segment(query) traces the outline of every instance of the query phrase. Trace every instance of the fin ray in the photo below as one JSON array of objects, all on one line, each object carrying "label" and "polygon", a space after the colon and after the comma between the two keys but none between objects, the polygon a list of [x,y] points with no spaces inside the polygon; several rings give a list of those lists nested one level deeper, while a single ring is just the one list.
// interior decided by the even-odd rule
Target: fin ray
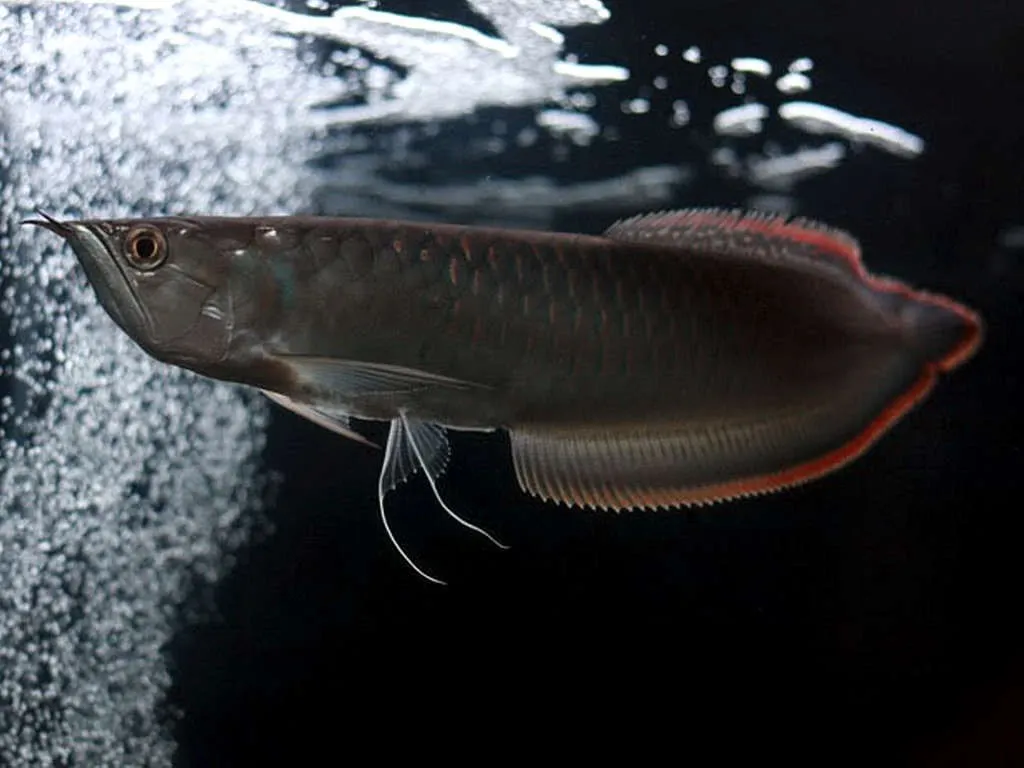
[{"label": "fin ray", "polygon": [[434,424],[412,420],[402,416],[391,421],[389,440],[393,438],[395,444],[389,461],[385,461],[381,476],[385,478],[384,487],[386,492],[393,490],[407,480],[421,468],[433,479],[439,478],[446,469],[450,456],[450,447],[443,428]]},{"label": "fin ray", "polygon": [[862,263],[860,244],[851,234],[839,229],[808,218],[789,218],[775,214],[711,208],[694,208],[652,213],[620,220],[606,230],[605,237],[628,242],[662,245],[727,256],[839,269],[855,277],[864,277],[866,272]]},{"label": "fin ray", "polygon": [[502,549],[509,549],[485,530],[469,522],[452,510],[442,497],[437,487],[436,481],[445,467],[450,455],[450,450],[443,428],[436,424],[409,419],[403,411],[399,418],[403,427],[404,439],[423,471],[437,502],[450,517],[463,526],[480,534]]},{"label": "fin ray", "polygon": [[384,458],[378,480],[378,503],[380,516],[390,541],[401,556],[420,576],[434,583],[446,584],[418,566],[399,544],[387,520],[385,502],[386,495],[421,469],[437,502],[450,517],[463,526],[480,534],[502,549],[508,548],[488,532],[459,516],[443,499],[437,487],[437,480],[445,470],[450,457],[450,447],[443,427],[437,424],[410,419],[403,411],[398,417],[391,420]]},{"label": "fin ray", "polygon": [[284,395],[267,390],[260,389],[262,393],[273,402],[322,427],[342,436],[368,446],[379,449],[380,446],[349,427],[349,417],[345,414],[335,411],[302,404]]},{"label": "fin ray", "polygon": [[317,356],[293,355],[277,355],[278,359],[292,368],[301,380],[319,391],[341,394],[348,396],[365,396],[407,393],[438,387],[459,389],[480,388],[484,385],[448,377],[402,366]]},{"label": "fin ray", "polygon": [[406,563],[423,578],[433,583],[445,585],[445,582],[431,575],[416,564],[400,545],[388,522],[385,507],[385,498],[388,492],[395,487],[394,478],[399,475],[404,481],[415,469],[415,463],[411,471],[408,467],[396,471],[395,464],[403,461],[401,457],[409,445],[402,437],[403,424],[401,419],[391,420],[381,471],[378,480],[378,502],[379,514],[386,533],[391,543]]},{"label": "fin ray", "polygon": [[895,423],[926,396],[936,380],[935,369],[927,368],[912,384],[881,405],[859,413],[831,404],[764,420],[732,423],[629,425],[608,428],[519,426],[509,429],[515,474],[521,489],[542,499],[572,506],[609,510],[656,509],[706,504],[772,492],[799,485],[832,472],[859,457]]}]

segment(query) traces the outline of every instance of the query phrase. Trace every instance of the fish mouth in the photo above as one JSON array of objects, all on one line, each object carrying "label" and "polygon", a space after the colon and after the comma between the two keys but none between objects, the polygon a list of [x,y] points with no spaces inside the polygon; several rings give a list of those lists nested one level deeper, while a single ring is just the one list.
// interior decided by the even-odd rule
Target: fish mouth
[{"label": "fish mouth", "polygon": [[36,208],[36,212],[42,219],[29,219],[21,222],[22,225],[38,226],[49,230],[62,237],[66,238],[70,235],[71,231],[70,227],[41,210]]},{"label": "fish mouth", "polygon": [[98,225],[87,222],[63,222],[37,209],[37,214],[42,218],[25,220],[22,224],[42,227],[63,238],[72,248],[102,306],[120,328],[141,343],[152,337],[149,318],[137,296],[133,286],[116,256],[118,248]]}]

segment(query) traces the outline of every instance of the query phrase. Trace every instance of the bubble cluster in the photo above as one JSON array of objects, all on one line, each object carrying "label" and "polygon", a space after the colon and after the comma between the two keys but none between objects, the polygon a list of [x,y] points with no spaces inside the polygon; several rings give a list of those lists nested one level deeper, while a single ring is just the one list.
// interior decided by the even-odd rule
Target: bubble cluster
[{"label": "bubble cluster", "polygon": [[[37,207],[60,218],[182,214],[288,214],[304,210],[324,176],[307,162],[324,148],[325,128],[369,122],[437,120],[462,115],[487,105],[513,106],[567,101],[567,88],[622,81],[629,73],[619,67],[582,65],[560,57],[563,40],[553,26],[602,23],[609,14],[597,0],[556,2],[472,0],[473,9],[490,18],[502,37],[493,38],[459,25],[380,12],[372,4],[345,7],[329,15],[297,13],[250,0],[123,0],[117,1],[0,0],[0,311],[10,338],[0,351],[4,390],[0,418],[0,765],[166,765],[173,759],[172,714],[163,703],[171,677],[163,654],[187,598],[229,568],[231,553],[265,518],[259,514],[269,488],[259,463],[267,414],[261,399],[240,388],[217,384],[150,360],[102,312],[68,248],[48,232],[19,226]],[[590,203],[629,195],[665,197],[680,174],[643,168],[637,174],[575,190],[544,187],[549,197],[575,191]],[[499,191],[517,199],[536,191],[536,180],[511,181]],[[343,50],[319,60],[309,45],[317,40]],[[365,193],[379,186],[371,167],[354,185]],[[569,126],[578,134],[594,133],[593,121],[580,116]],[[567,111],[552,126],[570,125]]]},{"label": "bubble cluster", "polygon": [[308,73],[278,36],[253,25],[216,20],[185,4],[171,11],[40,5],[16,9],[0,6],[0,212],[2,216],[2,315],[8,320],[11,340],[1,361],[5,380],[0,475],[0,765],[162,765],[171,760],[170,713],[160,714],[170,675],[163,654],[181,603],[190,590],[217,577],[231,562],[227,556],[258,523],[267,485],[259,466],[266,416],[262,403],[242,390],[212,383],[150,360],[102,313],[68,249],[47,232],[17,226],[38,207],[59,216],[111,216],[183,211],[214,212],[293,211],[305,200],[303,166],[311,141],[297,126],[311,99],[337,97],[338,84]]}]

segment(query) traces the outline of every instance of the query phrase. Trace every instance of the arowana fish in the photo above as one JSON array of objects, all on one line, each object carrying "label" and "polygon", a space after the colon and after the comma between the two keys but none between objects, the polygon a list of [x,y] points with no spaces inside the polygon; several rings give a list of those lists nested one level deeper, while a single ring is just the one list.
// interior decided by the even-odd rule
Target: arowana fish
[{"label": "arowana fish", "polygon": [[952,300],[868,273],[852,236],[812,221],[713,209],[697,209],[635,216],[593,236],[360,219],[300,217],[236,218],[186,217],[116,220],[33,220],[69,241],[107,313],[151,356],[213,378],[257,387],[276,402],[340,434],[368,442],[349,426],[349,417],[390,422],[378,488],[379,508],[387,533],[406,562],[432,581],[402,550],[387,524],[383,503],[387,492],[421,468],[445,511],[479,532],[445,505],[435,484],[449,457],[446,429],[508,431],[517,481],[530,494],[568,505],[617,510],[692,505],[773,491],[817,478],[855,459],[929,392],[938,377],[971,357],[983,336],[980,316]]}]

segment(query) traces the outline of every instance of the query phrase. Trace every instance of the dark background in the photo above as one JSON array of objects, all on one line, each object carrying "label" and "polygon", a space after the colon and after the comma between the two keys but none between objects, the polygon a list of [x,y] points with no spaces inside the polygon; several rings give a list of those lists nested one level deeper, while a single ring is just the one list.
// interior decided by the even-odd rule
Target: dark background
[{"label": "dark background", "polygon": [[[862,240],[868,264],[972,304],[988,321],[988,338],[978,357],[953,376],[862,460],[826,480],[774,497],[676,513],[596,514],[535,503],[517,490],[504,437],[454,436],[454,461],[441,486],[451,504],[513,547],[502,553],[446,518],[420,480],[389,497],[390,520],[410,554],[450,586],[432,586],[410,571],[391,548],[378,519],[374,495],[380,456],[275,409],[267,462],[285,478],[271,513],[276,530],[240,553],[238,565],[215,592],[221,619],[182,629],[170,649],[175,681],[168,704],[185,711],[177,730],[180,765],[331,764],[373,759],[592,759],[692,761],[709,745],[717,763],[736,750],[753,750],[762,760],[811,755],[826,764],[1024,765],[1024,636],[1020,629],[1021,412],[1019,389],[1024,253],[1000,236],[1024,221],[1019,154],[1024,56],[1024,5],[1008,2],[693,2],[617,3],[607,25],[567,31],[568,47],[585,61],[623,63],[634,72],[630,85],[599,91],[598,118],[620,124],[622,139],[602,156],[591,147],[585,164],[574,164],[578,149],[550,172],[564,180],[647,164],[692,161],[699,175],[676,204],[741,204],[751,191],[706,167],[707,124],[717,108],[708,88],[691,100],[694,126],[673,131],[664,120],[629,121],[615,110],[658,73],[688,77],[677,52],[698,43],[708,64],[754,54],[781,64],[803,55],[817,62],[810,99],[891,122],[926,137],[927,152],[912,163],[867,150],[840,169],[799,186],[800,212],[846,226]],[[597,232],[608,218],[559,214],[558,229]],[[429,4],[439,18],[478,23],[458,2]],[[410,1],[383,9],[423,14],[425,4]],[[673,48],[671,65],[650,53],[657,42]]]}]

